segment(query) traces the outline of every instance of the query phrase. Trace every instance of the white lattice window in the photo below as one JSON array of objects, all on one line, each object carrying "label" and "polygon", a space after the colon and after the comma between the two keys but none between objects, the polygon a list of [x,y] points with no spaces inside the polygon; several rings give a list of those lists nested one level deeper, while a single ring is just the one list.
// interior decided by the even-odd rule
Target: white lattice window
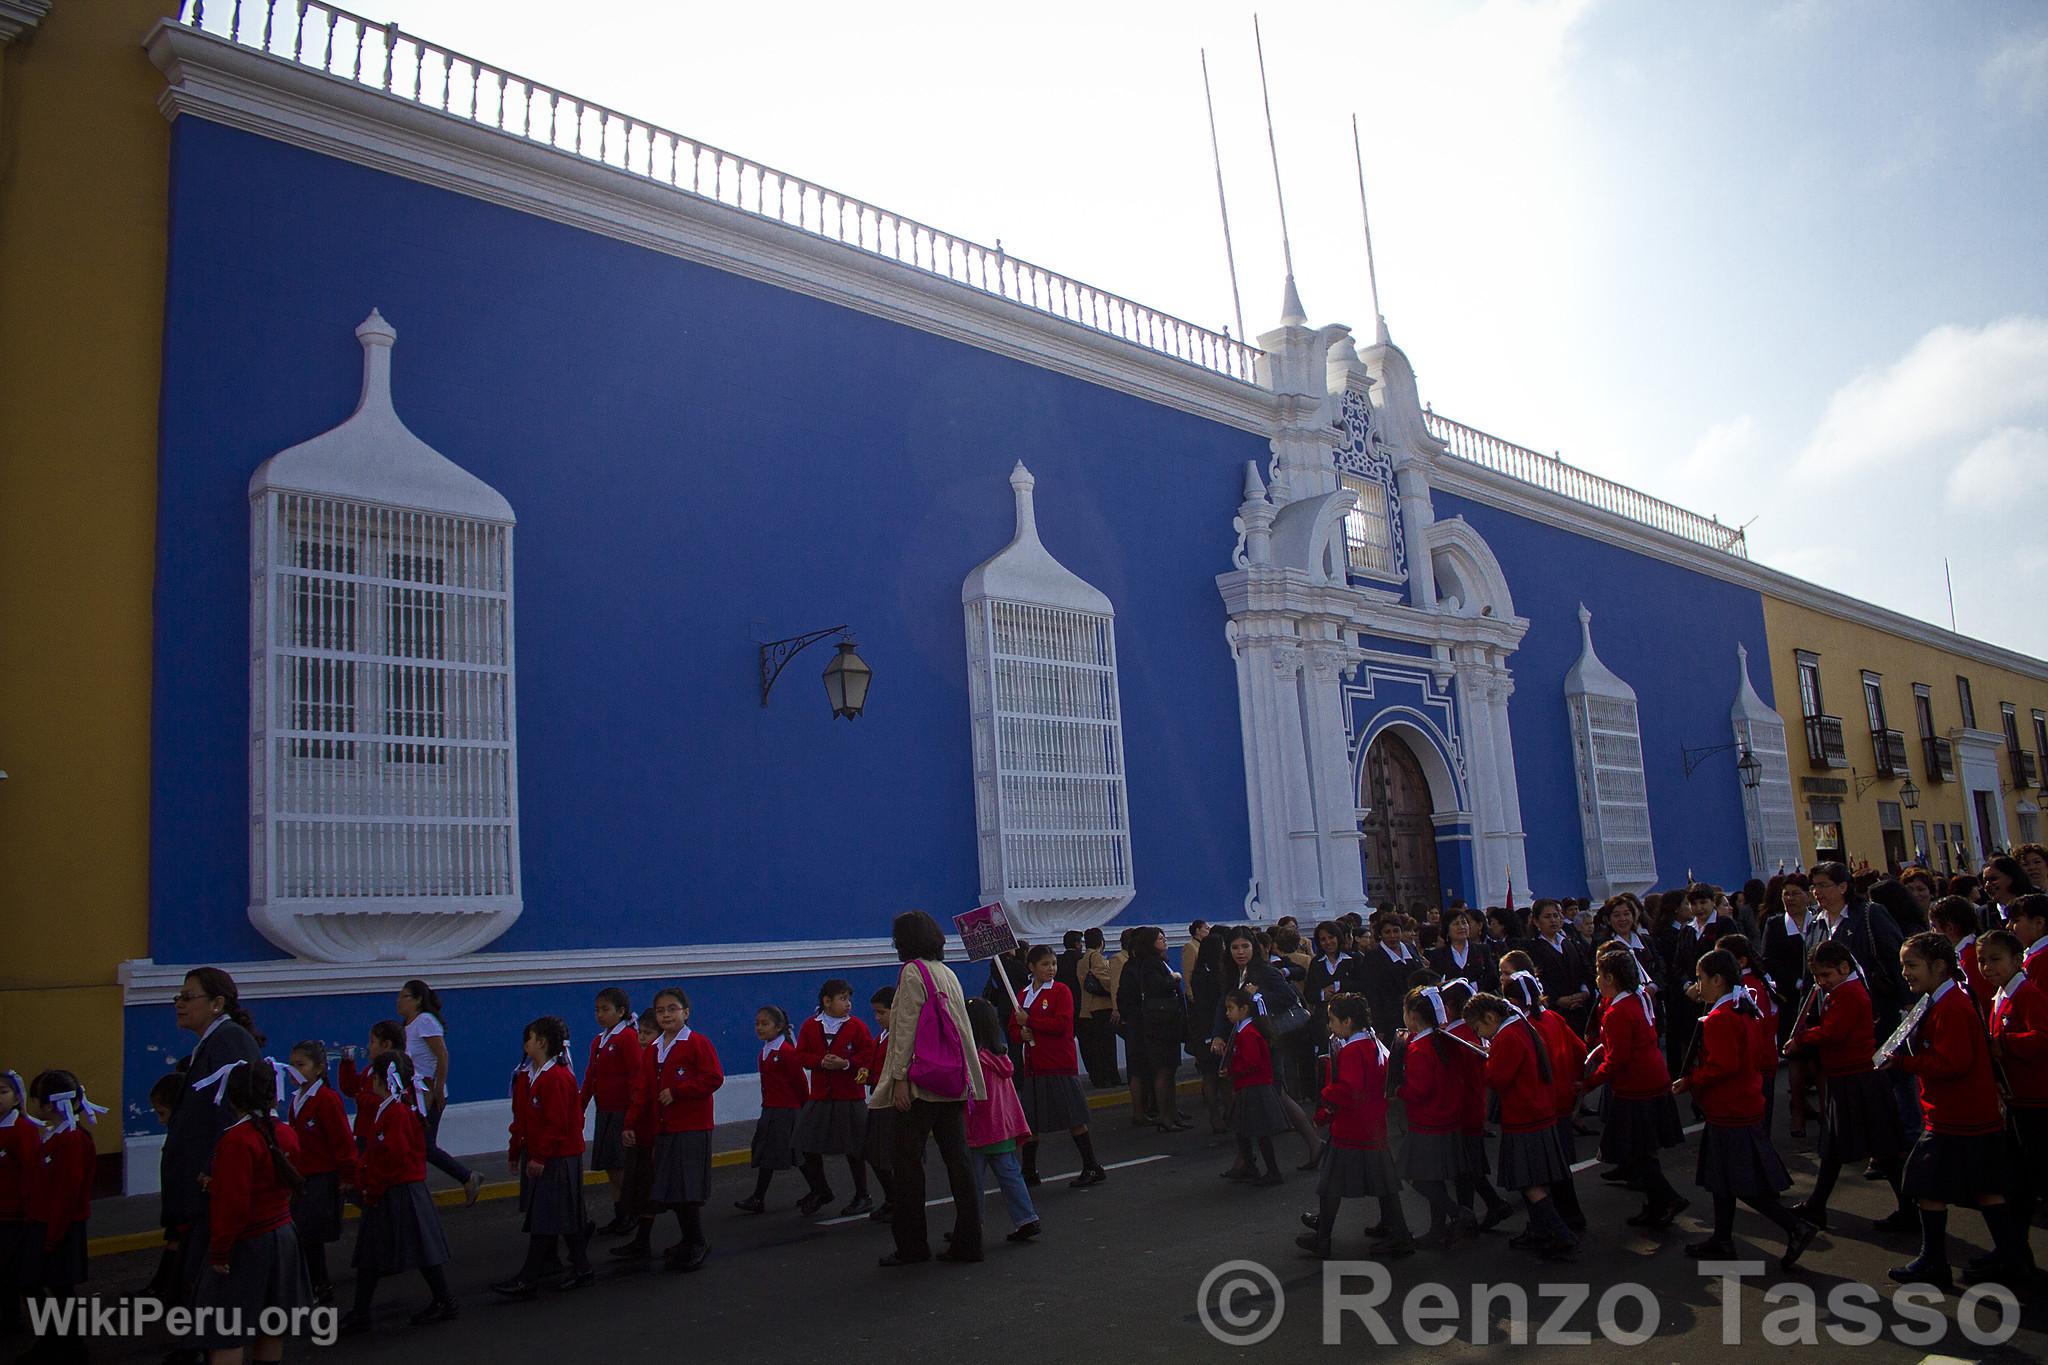
[{"label": "white lattice window", "polygon": [[1378,576],[1389,576],[1394,573],[1389,491],[1384,485],[1348,473],[1340,476],[1341,485],[1355,494],[1358,501],[1346,516],[1345,530],[1348,564],[1352,571]]},{"label": "white lattice window", "polygon": [[1748,675],[1746,647],[1738,645],[1739,689],[1730,715],[1738,755],[1746,749],[1759,763],[1757,787],[1744,791],[1744,815],[1750,846],[1750,875],[1761,878],[1802,865],[1802,859],[1785,724],[1779,714],[1764,703],[1755,691]]},{"label": "white lattice window", "polygon": [[1631,687],[1607,669],[1594,650],[1590,635],[1590,613],[1581,605],[1582,655],[1567,676],[1565,687],[1580,794],[1580,814],[1589,887],[1596,899],[1627,891],[1645,891],[1658,880],[1636,697]]},{"label": "white lattice window", "polygon": [[1339,442],[1333,453],[1341,486],[1356,494],[1356,504],[1345,521],[1347,565],[1352,574],[1389,580],[1406,579],[1405,547],[1391,455],[1372,428],[1370,401],[1362,389],[1347,389],[1339,413]]},{"label": "white lattice window", "polygon": [[251,917],[271,940],[300,955],[332,960],[447,957],[477,948],[506,929],[520,910],[512,598],[512,516],[503,498],[417,441],[399,422],[389,403],[388,356],[395,334],[375,314],[358,332],[366,351],[365,400],[347,424],[267,461],[252,481],[252,626]]},{"label": "white lattice window", "polygon": [[1032,501],[1033,479],[1020,463],[1010,479],[1017,501],[1017,533],[1010,546],[970,574],[963,589],[970,683],[977,823],[983,900],[1002,901],[1014,922],[1038,935],[1101,924],[1130,902],[1134,892],[1112,609],[1106,597],[1058,565],[1038,540]]}]

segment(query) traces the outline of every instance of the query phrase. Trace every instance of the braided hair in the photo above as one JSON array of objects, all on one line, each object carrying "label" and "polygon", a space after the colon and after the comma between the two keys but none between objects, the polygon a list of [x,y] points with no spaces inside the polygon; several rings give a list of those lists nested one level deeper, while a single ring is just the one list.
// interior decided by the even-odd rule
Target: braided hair
[{"label": "braided hair", "polygon": [[540,1039],[547,1047],[550,1055],[559,1063],[565,1066],[572,1066],[569,1048],[569,1032],[565,1021],[557,1016],[543,1016],[535,1019],[526,1026],[523,1037]]},{"label": "braided hair", "polygon": [[288,1192],[295,1194],[303,1187],[305,1180],[278,1143],[273,1108],[278,1098],[275,1074],[269,1064],[237,1066],[227,1079],[225,1097],[227,1103],[238,1112],[245,1115],[263,1138],[276,1177]]}]

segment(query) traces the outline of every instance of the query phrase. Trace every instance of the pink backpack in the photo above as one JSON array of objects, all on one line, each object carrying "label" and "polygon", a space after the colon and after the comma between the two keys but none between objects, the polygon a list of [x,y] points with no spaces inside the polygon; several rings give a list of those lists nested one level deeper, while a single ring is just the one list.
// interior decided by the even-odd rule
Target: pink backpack
[{"label": "pink backpack", "polygon": [[931,974],[922,961],[915,961],[927,992],[917,1020],[907,1078],[913,1086],[949,1100],[960,1100],[969,1094],[970,1084],[963,1041]]}]

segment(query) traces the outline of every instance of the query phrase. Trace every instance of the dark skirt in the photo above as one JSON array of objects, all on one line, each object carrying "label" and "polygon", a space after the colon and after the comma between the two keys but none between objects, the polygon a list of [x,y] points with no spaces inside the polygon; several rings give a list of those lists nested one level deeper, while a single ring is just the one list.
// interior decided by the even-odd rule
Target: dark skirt
[{"label": "dark skirt", "polygon": [[1569,1166],[1559,1141],[1556,1126],[1530,1132],[1502,1132],[1494,1183],[1508,1190],[1522,1190],[1560,1183],[1569,1177]]},{"label": "dark skirt", "polygon": [[407,1270],[444,1265],[452,1258],[442,1223],[423,1182],[415,1181],[391,1187],[375,1202],[364,1209],[352,1261],[359,1274],[386,1276]]},{"label": "dark skirt", "polygon": [[893,1158],[893,1139],[896,1111],[892,1108],[869,1111],[864,1142],[864,1153],[867,1163],[880,1172],[889,1172]]},{"label": "dark skirt", "polygon": [[[289,1224],[248,1237],[232,1246],[226,1274],[208,1267],[201,1277],[194,1299],[194,1308],[222,1310],[203,1319],[210,1331],[191,1338],[188,1344],[213,1349],[231,1349],[257,1337],[264,1309],[295,1310],[312,1308],[312,1294],[295,1229]],[[239,1313],[240,1332],[232,1334],[222,1331],[221,1315]]]},{"label": "dark skirt", "polygon": [[1902,1156],[1909,1148],[1892,1079],[1884,1072],[1868,1070],[1827,1078],[1824,1099],[1823,1126],[1818,1149],[1821,1159],[1845,1163]]},{"label": "dark skirt", "polygon": [[806,1102],[796,1123],[793,1139],[796,1150],[805,1155],[858,1155],[863,1154],[867,1108],[865,1100],[833,1100],[813,1099]]},{"label": "dark skirt", "polygon": [[626,1164],[626,1150],[623,1140],[625,1129],[625,1112],[598,1110],[596,1116],[588,1162],[590,1170],[610,1172],[623,1170]]},{"label": "dark skirt", "polygon": [[1667,1094],[1648,1099],[1628,1099],[1609,1093],[1598,1151],[1599,1159],[1625,1168],[1646,1161],[1658,1160],[1661,1150],[1681,1145],[1683,1141],[1682,1122],[1674,1100]]},{"label": "dark skirt", "polygon": [[1790,1175],[1760,1125],[1733,1127],[1708,1123],[1702,1132],[1695,1183],[1711,1194],[1745,1198],[1769,1198],[1782,1192],[1791,1186]]},{"label": "dark skirt", "polygon": [[343,1216],[339,1172],[330,1171],[306,1176],[303,1186],[292,1199],[291,1216],[300,1244],[317,1245],[336,1242],[341,1238]]},{"label": "dark skirt", "polygon": [[1909,1200],[1928,1200],[1949,1204],[1974,1205],[1985,1196],[2006,1194],[2009,1186],[2008,1139],[2005,1132],[1965,1136],[1924,1132],[1913,1147],[1904,1167],[1903,1196]]},{"label": "dark skirt", "polygon": [[793,1140],[798,1122],[798,1110],[786,1107],[764,1108],[757,1120],[750,1146],[750,1165],[756,1170],[775,1171],[791,1169],[797,1164]]},{"label": "dark skirt", "polygon": [[[87,1223],[81,1221],[72,1223],[56,1247],[41,1248],[38,1275],[39,1283],[44,1289],[60,1295],[68,1293],[88,1279]],[[39,1220],[27,1224],[38,1243],[45,1238],[44,1226]]]},{"label": "dark skirt", "polygon": [[587,1224],[584,1195],[583,1161],[580,1154],[545,1158],[541,1175],[522,1180],[520,1207],[523,1214],[522,1231],[531,1236],[573,1236],[581,1233]]},{"label": "dark skirt", "polygon": [[1089,1110],[1086,1096],[1076,1075],[1028,1075],[1021,1078],[1017,1089],[1024,1113],[1033,1134],[1044,1135],[1067,1132],[1078,1127],[1086,1127],[1089,1121]]},{"label": "dark skirt", "polygon": [[1459,1134],[1462,1149],[1460,1158],[1464,1165],[1461,1174],[1465,1176],[1486,1176],[1491,1174],[1493,1167],[1488,1155],[1486,1139],[1483,1131]]},{"label": "dark skirt", "polygon": [[1316,1186],[1318,1198],[1392,1197],[1399,1194],[1400,1181],[1386,1148],[1365,1149],[1340,1147],[1331,1141],[1325,1145]]},{"label": "dark skirt", "polygon": [[1457,1133],[1421,1133],[1411,1129],[1402,1145],[1400,1171],[1403,1178],[1409,1182],[1452,1181],[1478,1173],[1470,1164],[1472,1159],[1467,1136]]},{"label": "dark skirt", "polygon": [[1233,1130],[1237,1137],[1252,1140],[1272,1137],[1289,1131],[1291,1127],[1275,1086],[1268,1084],[1257,1084],[1236,1089]]},{"label": "dark skirt", "polygon": [[0,1301],[7,1301],[8,1296],[25,1294],[34,1289],[38,1281],[42,1235],[42,1224],[25,1220],[0,1221]]},{"label": "dark skirt", "polygon": [[1568,1171],[1571,1165],[1576,1162],[1577,1145],[1575,1127],[1575,1115],[1568,1115],[1558,1120],[1554,1127],[1562,1156]]},{"label": "dark skirt", "polygon": [[711,1134],[708,1129],[660,1134],[655,1142],[650,1200],[653,1204],[673,1207],[685,1204],[701,1204],[707,1199],[711,1172]]}]

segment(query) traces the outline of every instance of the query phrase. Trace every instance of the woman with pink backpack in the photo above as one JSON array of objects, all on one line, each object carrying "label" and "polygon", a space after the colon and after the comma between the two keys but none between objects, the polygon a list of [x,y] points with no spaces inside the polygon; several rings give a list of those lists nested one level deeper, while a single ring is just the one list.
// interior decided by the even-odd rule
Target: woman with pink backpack
[{"label": "woman with pink backpack", "polygon": [[897,915],[892,924],[892,942],[903,965],[897,983],[888,1042],[869,1107],[896,1110],[892,1158],[895,1250],[879,1260],[884,1268],[911,1265],[932,1260],[926,1220],[924,1154],[927,1137],[936,1139],[954,1200],[956,1219],[950,1246],[940,1258],[961,1263],[982,1261],[980,1193],[970,1171],[965,1112],[969,1101],[987,1097],[966,1011],[966,998],[957,977],[944,963],[946,936],[929,914],[914,910]]}]

